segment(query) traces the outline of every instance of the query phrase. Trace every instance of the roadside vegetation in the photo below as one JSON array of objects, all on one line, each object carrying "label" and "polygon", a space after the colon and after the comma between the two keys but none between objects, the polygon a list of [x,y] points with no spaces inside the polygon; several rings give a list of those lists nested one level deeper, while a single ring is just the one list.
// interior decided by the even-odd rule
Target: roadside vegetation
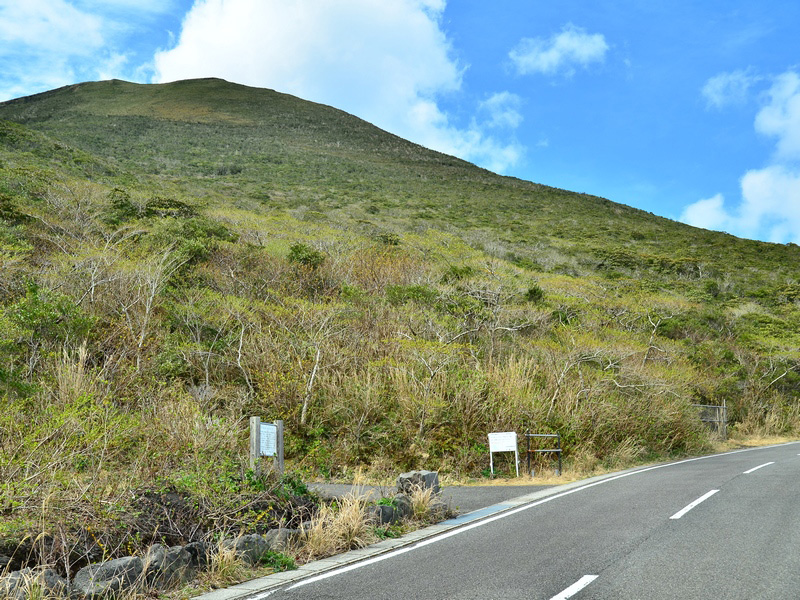
[{"label": "roadside vegetation", "polygon": [[157,86],[116,83],[89,84],[0,105],[0,155],[0,541],[82,539],[103,556],[156,540],[145,522],[132,526],[142,498],[180,498],[209,532],[255,526],[248,502],[274,502],[267,521],[280,524],[302,513],[303,502],[275,487],[268,499],[247,468],[247,418],[284,419],[288,465],[299,477],[347,477],[360,467],[379,479],[413,468],[430,468],[455,479],[479,476],[487,464],[487,431],[560,432],[567,466],[586,472],[707,451],[713,442],[691,404],[727,404],[733,436],[797,436],[800,431],[800,247],[749,241],[685,226],[601,199],[502,177],[398,139],[338,111],[267,91],[206,80]]}]

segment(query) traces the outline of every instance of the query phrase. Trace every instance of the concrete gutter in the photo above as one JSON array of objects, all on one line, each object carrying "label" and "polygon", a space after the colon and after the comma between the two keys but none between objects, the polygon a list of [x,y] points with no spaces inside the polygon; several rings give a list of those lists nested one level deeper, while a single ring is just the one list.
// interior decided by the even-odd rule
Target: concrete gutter
[{"label": "concrete gutter", "polygon": [[[406,534],[399,538],[384,540],[366,547],[304,564],[295,570],[277,573],[235,585],[228,588],[216,590],[194,597],[198,600],[257,600],[264,598],[277,589],[297,582],[303,579],[331,571],[402,548],[410,546],[427,539],[535,501],[601,480],[617,476],[628,471],[624,471],[598,476],[549,488],[492,505]],[[639,470],[635,468],[629,471]]]}]

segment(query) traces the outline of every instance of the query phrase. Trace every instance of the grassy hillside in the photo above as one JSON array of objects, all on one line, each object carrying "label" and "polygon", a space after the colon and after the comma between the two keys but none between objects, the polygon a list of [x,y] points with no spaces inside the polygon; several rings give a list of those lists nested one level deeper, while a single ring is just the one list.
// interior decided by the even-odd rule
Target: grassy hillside
[{"label": "grassy hillside", "polygon": [[160,85],[139,85],[116,81],[80,84],[0,105],[0,322],[0,538],[35,531],[44,521],[118,523],[133,489],[173,489],[217,506],[254,482],[247,471],[247,416],[286,420],[288,464],[304,474],[341,475],[361,466],[380,475],[418,466],[460,476],[480,475],[487,463],[486,432],[504,430],[560,431],[570,468],[590,469],[703,451],[710,441],[691,403],[728,403],[735,434],[799,434],[800,247],[750,241],[693,228],[602,199],[500,176],[402,140],[338,110],[274,92],[208,79]]},{"label": "grassy hillside", "polygon": [[343,112],[278,93],[209,79],[162,85],[139,85],[117,81],[83,84],[5,103],[0,110],[1,117],[28,125],[111,162],[117,170],[155,176],[159,185],[172,184],[183,193],[211,196],[254,210],[256,201],[265,208],[320,212],[327,218],[388,228],[429,227],[455,231],[474,245],[483,243],[492,254],[512,253],[545,269],[584,275],[599,271],[651,276],[663,274],[712,277],[753,289],[795,276],[799,247],[770,245],[699,230],[602,199],[494,175],[458,159],[432,152],[393,136]]}]

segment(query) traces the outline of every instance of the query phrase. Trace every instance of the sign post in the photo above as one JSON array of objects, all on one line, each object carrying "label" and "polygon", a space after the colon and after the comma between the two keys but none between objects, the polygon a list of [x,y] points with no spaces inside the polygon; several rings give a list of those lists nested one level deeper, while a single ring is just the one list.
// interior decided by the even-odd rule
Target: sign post
[{"label": "sign post", "polygon": [[492,454],[495,452],[514,452],[515,458],[516,476],[519,477],[519,468],[518,449],[517,436],[516,432],[497,432],[488,434],[489,441],[490,461],[490,470],[492,475],[494,475]]},{"label": "sign post", "polygon": [[284,433],[282,420],[277,420],[273,423],[262,423],[260,417],[250,417],[250,468],[258,475],[260,460],[262,456],[275,457],[277,472],[282,475],[284,471]]}]

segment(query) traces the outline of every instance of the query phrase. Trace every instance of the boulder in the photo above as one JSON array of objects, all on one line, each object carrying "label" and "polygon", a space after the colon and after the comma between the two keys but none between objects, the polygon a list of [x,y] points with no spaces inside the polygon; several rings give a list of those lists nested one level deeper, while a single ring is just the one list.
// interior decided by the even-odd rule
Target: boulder
[{"label": "boulder", "polygon": [[403,494],[397,494],[394,498],[395,506],[400,518],[410,518],[413,514],[413,509],[412,504],[410,499],[407,495]]},{"label": "boulder", "polygon": [[258,564],[262,558],[270,548],[270,546],[264,537],[258,534],[246,534],[233,539],[223,540],[221,545],[223,549],[233,549],[237,557],[251,565]]},{"label": "boulder", "polygon": [[5,598],[17,600],[26,600],[33,597],[53,598],[67,598],[69,590],[69,586],[66,580],[50,569],[37,569],[27,568],[20,571],[16,571],[0,578],[0,598]]},{"label": "boulder", "polygon": [[449,505],[442,500],[436,499],[429,506],[429,513],[432,518],[436,521],[445,519],[450,511]]},{"label": "boulder", "polygon": [[153,544],[147,551],[144,557],[143,564],[145,579],[149,585],[155,585],[155,581],[159,578],[166,558],[167,549],[162,544]]},{"label": "boulder", "polygon": [[10,540],[0,540],[0,553],[3,559],[9,559],[4,568],[9,572],[22,570],[36,563],[33,540],[29,537],[22,541]]},{"label": "boulder", "polygon": [[204,542],[196,541],[188,544],[183,547],[190,555],[191,559],[190,566],[197,569],[205,568],[209,561],[208,557],[209,553],[208,545]]},{"label": "boulder", "polygon": [[390,525],[396,523],[401,517],[399,510],[391,505],[375,505],[368,508],[368,513],[371,520],[378,526]]},{"label": "boulder", "polygon": [[193,558],[191,553],[181,546],[175,546],[168,549],[160,544],[155,544],[149,548],[144,560],[144,571],[147,584],[159,588],[170,587],[188,580],[193,570],[192,566]]},{"label": "boulder", "polygon": [[133,587],[141,582],[144,569],[143,561],[137,557],[124,557],[101,563],[89,565],[81,569],[75,576],[72,582],[72,594],[90,600],[95,600],[116,594],[122,590]]},{"label": "boulder", "polygon": [[431,489],[434,494],[440,493],[440,487],[439,483],[438,472],[434,472],[425,470],[413,471],[401,474],[398,478],[397,483],[398,493],[409,494],[416,488]]},{"label": "boulder", "polygon": [[264,536],[268,546],[268,549],[278,552],[284,552],[290,548],[290,547],[299,535],[299,531],[295,529],[283,528],[269,530]]},{"label": "boulder", "polygon": [[188,581],[193,575],[192,560],[192,556],[183,546],[173,546],[168,549],[164,567],[164,574],[163,581],[170,586]]}]

